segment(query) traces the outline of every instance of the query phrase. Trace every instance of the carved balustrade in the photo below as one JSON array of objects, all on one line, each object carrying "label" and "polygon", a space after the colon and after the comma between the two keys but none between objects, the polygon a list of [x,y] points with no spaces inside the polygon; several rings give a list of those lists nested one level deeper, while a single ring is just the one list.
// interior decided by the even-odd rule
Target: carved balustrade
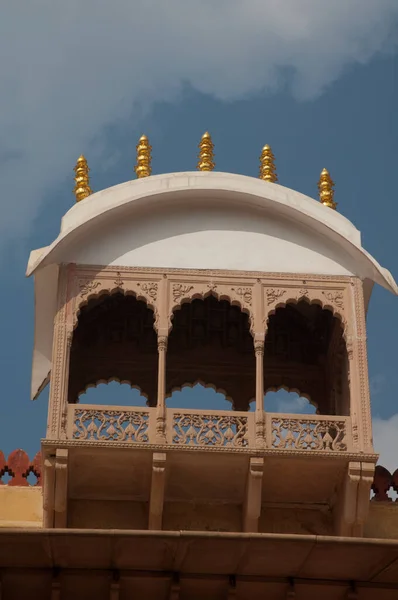
[{"label": "carved balustrade", "polygon": [[[194,447],[202,449],[256,449],[255,412],[202,410],[166,409],[166,436],[161,445],[176,447]],[[68,416],[67,439],[96,444],[159,444],[159,438],[157,434],[157,408],[119,407],[108,407],[78,404],[68,406]],[[268,413],[264,412],[265,424],[262,447],[267,450],[285,451],[348,452],[352,451],[351,421],[349,417],[340,417],[316,415],[307,416],[288,414]]]},{"label": "carved balustrade", "polygon": [[155,409],[151,408],[109,407],[79,404],[68,406],[68,417],[67,438],[84,442],[95,442],[99,444],[105,442],[146,443],[150,441],[151,426],[155,425],[154,421]]},{"label": "carved balustrade", "polygon": [[[5,457],[2,451],[0,451],[0,485],[17,486],[21,486],[25,487],[30,486],[41,486],[42,468],[42,460],[40,451],[37,453],[32,461],[30,459],[27,453],[21,449],[17,449],[10,453],[7,459]],[[35,483],[29,483],[28,478],[31,473],[36,477]],[[2,481],[3,476],[7,474],[9,477],[8,481]]]},{"label": "carved balustrade", "polygon": [[248,412],[201,410],[196,411],[176,409],[167,409],[167,440],[169,444],[181,446],[191,446],[203,448],[247,448],[255,445],[254,422],[254,414]]},{"label": "carved balustrade", "polygon": [[278,450],[304,450],[342,452],[351,450],[350,419],[347,417],[332,417],[320,415],[312,415],[308,417],[300,416],[289,414],[275,414],[269,413],[266,415],[268,447]]}]

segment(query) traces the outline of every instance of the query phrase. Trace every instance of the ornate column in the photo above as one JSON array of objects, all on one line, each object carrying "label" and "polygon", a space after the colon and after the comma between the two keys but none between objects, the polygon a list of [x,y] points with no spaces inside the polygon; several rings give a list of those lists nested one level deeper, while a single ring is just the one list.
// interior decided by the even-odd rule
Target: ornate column
[{"label": "ornate column", "polygon": [[254,345],[256,360],[256,399],[255,422],[255,426],[256,446],[260,448],[264,448],[266,444],[265,439],[265,428],[264,399],[264,368],[263,364],[264,348],[264,338],[254,338]]},{"label": "ornate column", "polygon": [[60,272],[58,287],[58,308],[54,323],[54,331],[49,403],[47,427],[47,439],[60,439],[62,426],[64,421],[63,416],[67,407],[67,399],[69,368],[69,353],[73,326],[68,314],[68,284],[70,267],[63,267]]},{"label": "ornate column", "polygon": [[156,443],[166,443],[166,408],[165,404],[166,384],[166,357],[168,337],[164,335],[158,335],[158,355],[159,359],[158,366],[158,390],[157,397],[156,420]]},{"label": "ornate column", "polygon": [[355,317],[353,325],[355,333],[354,342],[352,346],[352,361],[349,363],[354,365],[355,372],[356,392],[356,406],[358,411],[360,440],[360,449],[366,452],[373,452],[371,411],[370,402],[369,377],[368,370],[365,307],[363,292],[363,284],[361,280],[356,278],[353,288],[355,308]]}]

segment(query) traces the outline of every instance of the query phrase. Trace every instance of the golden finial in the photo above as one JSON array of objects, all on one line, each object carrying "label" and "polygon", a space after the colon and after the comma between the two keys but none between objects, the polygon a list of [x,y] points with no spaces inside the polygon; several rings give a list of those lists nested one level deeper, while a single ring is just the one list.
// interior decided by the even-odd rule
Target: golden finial
[{"label": "golden finial", "polygon": [[268,144],[263,147],[262,152],[260,158],[260,173],[259,175],[260,179],[274,183],[278,181],[275,164],[275,158],[273,152]]},{"label": "golden finial", "polygon": [[152,171],[151,164],[151,152],[152,148],[146,135],[142,135],[139,140],[137,147],[136,145],[137,157],[137,163],[134,169],[137,176],[137,178],[141,178],[150,176]]},{"label": "golden finial", "polygon": [[197,168],[201,171],[211,171],[215,168],[214,157],[214,151],[213,153],[214,146],[210,134],[206,131],[202,136],[201,140],[198,146],[200,150],[199,152]]},{"label": "golden finial", "polygon": [[318,183],[319,197],[320,201],[323,205],[328,207],[336,211],[337,203],[333,200],[334,194],[334,183],[327,169],[325,167],[321,173],[320,178]]},{"label": "golden finial", "polygon": [[75,195],[77,203],[79,202],[87,197],[92,194],[92,191],[89,184],[89,169],[87,161],[82,154],[77,160],[76,166],[74,167],[75,175],[75,182],[76,184],[73,191]]}]

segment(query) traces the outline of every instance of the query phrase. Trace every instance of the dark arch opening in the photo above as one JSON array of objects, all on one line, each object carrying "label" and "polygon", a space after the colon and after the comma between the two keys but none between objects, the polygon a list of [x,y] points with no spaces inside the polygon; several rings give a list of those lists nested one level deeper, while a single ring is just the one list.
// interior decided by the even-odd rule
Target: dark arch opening
[{"label": "dark arch opening", "polygon": [[76,329],[73,334],[70,356],[70,364],[68,398],[71,403],[77,402],[79,395],[91,386],[114,380],[125,383],[137,388],[148,398],[147,404],[155,407],[157,395],[157,373],[158,365],[157,336],[153,326],[154,322],[153,312],[144,301],[137,300],[135,296],[116,293],[92,299],[81,308]]},{"label": "dark arch opening", "polygon": [[341,321],[329,311],[316,304],[301,301],[278,308],[269,318],[264,350],[264,391],[277,390],[281,388],[296,392],[308,398],[317,408],[320,414],[331,415],[349,415],[348,360]]},{"label": "dark arch opening", "polygon": [[216,390],[223,391],[232,404],[233,410],[248,410],[250,401],[255,393],[255,359],[248,315],[225,300],[217,300],[213,295],[203,299],[195,299],[191,302],[183,304],[180,310],[174,312],[173,327],[169,337],[166,368],[166,395],[171,396],[174,390],[199,382],[205,386],[213,386]]}]

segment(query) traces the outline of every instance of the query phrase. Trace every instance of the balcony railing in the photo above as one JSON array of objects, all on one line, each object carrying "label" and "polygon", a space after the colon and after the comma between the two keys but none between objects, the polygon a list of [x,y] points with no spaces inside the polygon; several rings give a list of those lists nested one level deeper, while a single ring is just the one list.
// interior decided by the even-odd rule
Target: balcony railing
[{"label": "balcony railing", "polygon": [[[256,448],[255,413],[230,411],[166,409],[166,446],[180,447],[254,449]],[[76,404],[68,406],[68,417],[67,438],[84,442],[138,444],[158,444],[156,425],[156,408],[118,407],[108,407]],[[281,414],[264,412],[265,421],[264,448],[282,451],[300,451],[345,452],[351,450],[351,424],[350,417],[314,415],[309,416],[289,414]]]}]

